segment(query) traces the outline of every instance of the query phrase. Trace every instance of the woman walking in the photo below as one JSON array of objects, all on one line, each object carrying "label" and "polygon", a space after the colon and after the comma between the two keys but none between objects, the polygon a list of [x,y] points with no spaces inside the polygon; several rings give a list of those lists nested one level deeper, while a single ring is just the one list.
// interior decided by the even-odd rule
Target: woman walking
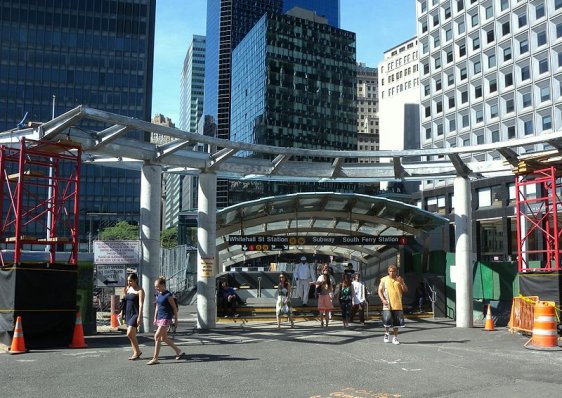
[{"label": "woman walking", "polygon": [[176,354],[175,360],[181,360],[185,355],[173,342],[168,336],[168,329],[172,322],[178,323],[177,308],[173,296],[166,288],[166,281],[164,277],[159,277],[154,284],[155,288],[158,293],[156,297],[156,309],[154,319],[154,323],[157,327],[154,337],[155,343],[155,348],[153,358],[146,365],[152,365],[159,364],[159,355],[162,342],[164,342],[174,350]]},{"label": "woman walking", "polygon": [[277,292],[276,311],[277,327],[280,328],[280,317],[286,314],[291,325],[291,328],[294,328],[294,322],[292,318],[292,307],[290,298],[292,291],[292,287],[288,280],[287,276],[284,271],[279,274],[279,279]]},{"label": "woman walking", "polygon": [[344,274],[339,289],[338,295],[341,311],[343,325],[346,329],[349,325],[352,303],[353,292],[353,288],[349,274]]},{"label": "woman walking", "polygon": [[329,267],[325,264],[322,269],[322,274],[318,278],[316,282],[312,282],[312,284],[315,284],[318,294],[318,309],[320,317],[321,323],[321,327],[324,327],[324,323],[328,328],[329,319],[329,315],[334,308],[332,302],[333,295],[334,289],[334,284],[329,274]]},{"label": "woman walking", "polygon": [[125,319],[127,327],[127,336],[130,340],[133,352],[132,356],[127,359],[132,360],[136,360],[140,358],[142,354],[139,347],[137,336],[137,329],[140,325],[143,314],[144,290],[138,285],[138,276],[135,272],[128,276],[128,285],[125,289]]}]

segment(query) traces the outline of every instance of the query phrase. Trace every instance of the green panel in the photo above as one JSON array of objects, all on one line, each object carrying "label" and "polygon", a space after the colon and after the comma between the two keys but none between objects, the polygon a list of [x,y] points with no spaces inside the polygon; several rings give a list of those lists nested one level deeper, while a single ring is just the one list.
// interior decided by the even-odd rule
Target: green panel
[{"label": "green panel", "polygon": [[412,266],[413,272],[420,274],[423,273],[422,264],[422,260],[423,256],[422,253],[413,253],[412,256]]}]

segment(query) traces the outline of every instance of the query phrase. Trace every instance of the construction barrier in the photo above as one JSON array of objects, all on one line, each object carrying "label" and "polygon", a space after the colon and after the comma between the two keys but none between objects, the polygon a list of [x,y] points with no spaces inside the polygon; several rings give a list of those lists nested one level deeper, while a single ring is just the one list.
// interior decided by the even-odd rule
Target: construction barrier
[{"label": "construction barrier", "polygon": [[24,339],[22,325],[21,316],[17,316],[17,319],[15,327],[11,346],[9,352],[11,354],[18,354],[27,352]]},{"label": "construction barrier", "polygon": [[508,328],[512,333],[519,332],[531,333],[533,329],[534,317],[534,311],[535,305],[539,300],[539,296],[520,296],[518,297],[514,297],[513,300]]},{"label": "construction barrier", "polygon": [[557,350],[561,348],[558,345],[558,336],[557,327],[556,308],[554,302],[538,301],[535,306],[534,311],[534,323],[532,333],[532,337],[525,345],[526,348],[541,350]]}]

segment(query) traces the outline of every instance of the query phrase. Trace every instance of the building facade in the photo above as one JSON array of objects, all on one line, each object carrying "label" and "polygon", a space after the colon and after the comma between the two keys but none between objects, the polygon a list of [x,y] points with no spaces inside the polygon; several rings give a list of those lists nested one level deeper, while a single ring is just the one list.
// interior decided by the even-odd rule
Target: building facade
[{"label": "building facade", "polygon": [[[70,0],[51,2],[32,0],[10,1],[2,0],[0,4],[0,30],[2,34],[0,44],[0,131],[15,128],[21,120],[44,122],[79,105],[83,105],[149,121],[151,115],[155,6],[155,0],[86,1]],[[108,225],[110,219],[138,220],[139,208],[140,177],[137,171],[83,165],[82,172],[80,214],[86,216],[80,218],[79,230],[82,249],[88,250],[88,233],[95,235],[101,225]],[[100,126],[82,126],[96,128]]]},{"label": "building facade", "polygon": [[[357,150],[362,151],[373,151],[379,149],[379,133],[378,94],[378,72],[377,68],[368,67],[363,63],[357,63],[357,82],[356,87],[357,109]],[[366,158],[359,158],[358,163],[373,163],[378,161],[378,159]]]},{"label": "building facade", "polygon": [[283,12],[286,12],[296,7],[307,9],[315,12],[318,16],[326,18],[329,25],[338,28],[340,27],[340,0],[283,0]]}]

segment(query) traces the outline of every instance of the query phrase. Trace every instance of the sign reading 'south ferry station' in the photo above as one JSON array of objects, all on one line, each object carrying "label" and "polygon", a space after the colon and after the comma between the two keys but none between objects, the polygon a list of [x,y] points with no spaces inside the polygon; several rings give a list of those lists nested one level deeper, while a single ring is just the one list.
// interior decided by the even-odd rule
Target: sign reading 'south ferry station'
[{"label": "sign reading 'south ferry station'", "polygon": [[258,235],[246,236],[248,235],[228,235],[228,241],[229,245],[264,244],[299,245],[335,245],[339,246],[368,245],[408,245],[414,237],[401,235],[399,236],[314,236],[310,235],[304,236],[280,236]]}]

